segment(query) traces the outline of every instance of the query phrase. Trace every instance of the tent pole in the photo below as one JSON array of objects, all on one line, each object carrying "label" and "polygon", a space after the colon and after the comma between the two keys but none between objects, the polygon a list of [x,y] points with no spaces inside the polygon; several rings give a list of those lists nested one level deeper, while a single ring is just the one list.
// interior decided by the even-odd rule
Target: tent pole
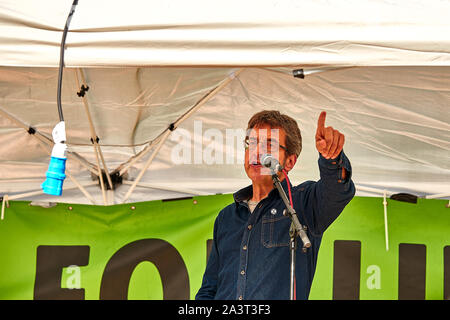
[{"label": "tent pole", "polygon": [[107,205],[106,194],[104,182],[103,177],[101,170],[98,153],[96,152],[94,152],[95,154],[98,166],[98,174],[100,181],[101,188],[103,200],[104,201],[104,205]]},{"label": "tent pole", "polygon": [[[152,184],[140,182],[136,185],[139,187],[143,187],[147,188],[163,190],[176,192],[181,193],[196,195],[198,196],[203,195],[209,195],[209,193],[207,193],[190,189],[173,188],[164,186],[160,186]],[[121,184],[131,185],[134,183],[130,181],[125,181]]]},{"label": "tent pole", "polygon": [[[92,196],[88,193],[85,189],[72,175],[68,170],[66,170],[66,174],[69,178],[80,190],[91,202],[92,204],[96,205],[96,203]],[[94,183],[96,184],[95,181]]]},{"label": "tent pole", "polygon": [[382,190],[374,188],[360,186],[356,186],[356,190],[358,190],[370,192],[376,193],[384,195],[384,194],[388,195],[388,196],[392,194],[392,192],[388,192],[387,190]]},{"label": "tent pole", "polygon": [[235,72],[233,72],[219,85],[211,91],[205,96],[197,102],[197,103],[194,107],[189,110],[177,120],[173,123],[175,128],[182,122],[192,115],[195,112],[204,104],[208,101],[213,97],[226,86],[237,77],[241,74],[240,73],[245,69],[241,68]]},{"label": "tent pole", "polygon": [[[4,220],[5,207],[5,203],[7,208],[9,207],[9,200],[13,200],[31,196],[40,195],[44,194],[43,190],[36,190],[38,191],[33,191],[20,194],[17,194],[10,196],[6,194],[3,197],[1,213],[1,220]],[[94,205],[96,204],[94,200],[80,184],[72,177],[71,176],[72,181],[77,185],[69,187],[64,187],[64,190],[69,190],[79,188],[85,195]],[[96,182],[92,182],[87,184],[86,183],[85,187],[88,186],[96,185],[97,183]]]},{"label": "tent pole", "polygon": [[5,205],[6,203],[6,207],[9,207],[9,202],[10,198],[6,193],[3,197],[2,201],[1,216],[1,220],[4,220]]},{"label": "tent pole", "polygon": [[117,169],[119,169],[120,167],[119,173],[120,177],[121,176],[127,172],[130,167],[148,153],[156,143],[158,143],[161,138],[168,130],[167,128],[165,131],[164,131],[157,137],[152,141],[141,151],[136,155],[126,162],[118,167]]},{"label": "tent pole", "polygon": [[[97,171],[96,170],[92,168],[92,164],[91,164],[83,158],[77,154],[70,151],[67,151],[67,157],[77,162],[90,171],[96,175],[97,175]],[[30,126],[27,126],[19,120],[15,118],[0,108],[0,114],[1,114],[14,123],[19,127],[23,128],[25,131],[29,132]],[[54,145],[53,141],[40,133],[38,130],[34,129],[35,132],[31,135],[38,141],[42,142],[51,147]]]},{"label": "tent pole", "polygon": [[[109,186],[111,190],[113,189],[113,185],[110,177],[109,172],[104,159],[100,146],[97,141],[97,136],[93,123],[88,104],[87,99],[83,93],[82,98],[83,103],[88,119],[90,127],[91,139],[94,146],[95,152],[99,153],[102,164],[102,165],[105,171]],[[87,86],[84,74],[83,73],[82,69],[79,68],[78,70],[80,73],[83,85]],[[80,81],[78,75],[77,69],[74,69],[75,72],[78,88],[81,88]]]},{"label": "tent pole", "polygon": [[172,131],[168,130],[164,133],[164,134],[156,148],[152,154],[147,161],[144,167],[141,171],[136,179],[133,183],[132,185],[125,196],[123,203],[125,203],[126,202],[140,180],[158,152]]},{"label": "tent pole", "polygon": [[388,191],[384,190],[383,195],[384,217],[385,231],[385,237],[386,251],[389,251],[388,232],[388,228],[387,213],[387,199],[386,201],[387,192]]},{"label": "tent pole", "polygon": [[[190,109],[173,123],[173,130],[182,122],[192,115],[196,111],[204,104],[217,94],[221,90],[226,86],[240,74],[244,69],[242,68],[237,71],[232,73],[219,85],[209,92],[204,96]],[[119,173],[121,176],[128,171],[129,168],[137,161],[150,151],[155,142],[161,138],[170,129],[166,129],[139,153],[133,158],[118,167],[116,170],[119,170]]]},{"label": "tent pole", "polygon": [[[107,205],[106,193],[105,188],[100,162],[97,148],[97,144],[96,137],[93,133],[93,127],[91,123],[90,114],[88,110],[87,109],[87,113],[90,125],[91,135],[91,140],[93,144],[95,157],[96,157],[98,173],[97,174],[99,178],[102,194],[104,205]],[[75,70],[76,77],[78,85],[79,88],[80,86],[79,80],[78,77],[77,70]],[[86,105],[84,97],[83,98],[83,103],[86,111]],[[109,175],[108,172],[107,175]],[[106,167],[105,170],[106,172]]]},{"label": "tent pole", "polygon": [[[31,191],[24,193],[12,195],[9,195],[8,198],[9,200],[13,200],[20,199],[25,197],[29,197],[39,195],[41,195],[45,193],[41,190],[37,190],[35,191]],[[76,185],[68,187],[64,187],[64,190],[72,190],[78,188],[79,188],[80,185],[83,189],[86,187],[93,186],[97,184],[98,183],[94,181],[89,183],[88,183],[83,186],[78,184],[79,185]],[[91,196],[89,200],[92,199],[93,204],[96,204],[92,197]]]}]

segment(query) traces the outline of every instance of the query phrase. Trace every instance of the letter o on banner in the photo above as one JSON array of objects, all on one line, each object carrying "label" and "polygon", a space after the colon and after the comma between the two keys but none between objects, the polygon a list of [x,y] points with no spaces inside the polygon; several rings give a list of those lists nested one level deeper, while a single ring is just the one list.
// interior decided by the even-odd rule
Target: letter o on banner
[{"label": "letter o on banner", "polygon": [[143,239],[132,242],[126,245],[117,251],[111,258],[107,264],[104,271],[101,283],[100,294],[100,299],[107,300],[126,300],[128,296],[128,291],[130,279],[134,270],[138,264],[144,261],[152,262],[157,268],[161,277],[163,288],[163,300],[188,300],[190,297],[189,278],[186,266],[179,252],[169,243],[160,239]]}]

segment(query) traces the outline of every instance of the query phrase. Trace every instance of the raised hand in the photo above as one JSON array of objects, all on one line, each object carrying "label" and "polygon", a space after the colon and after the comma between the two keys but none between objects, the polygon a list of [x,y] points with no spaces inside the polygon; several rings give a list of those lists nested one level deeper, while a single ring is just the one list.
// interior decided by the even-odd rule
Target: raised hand
[{"label": "raised hand", "polygon": [[345,136],[337,130],[330,126],[325,128],[326,111],[322,111],[318,119],[318,124],[316,133],[315,137],[316,145],[317,150],[321,153],[324,158],[329,159],[333,159],[337,157],[342,150],[345,140]]}]

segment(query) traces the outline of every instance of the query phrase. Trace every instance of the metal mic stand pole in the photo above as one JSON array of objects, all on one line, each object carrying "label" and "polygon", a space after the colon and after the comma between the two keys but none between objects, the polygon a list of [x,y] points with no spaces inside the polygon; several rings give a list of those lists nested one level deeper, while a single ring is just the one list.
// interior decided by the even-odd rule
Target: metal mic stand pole
[{"label": "metal mic stand pole", "polygon": [[290,299],[293,300],[294,298],[294,290],[295,268],[295,254],[297,245],[296,241],[296,237],[299,236],[303,243],[303,250],[305,250],[311,246],[311,243],[303,227],[300,223],[297,216],[296,212],[290,204],[288,199],[281,185],[281,183],[275,171],[271,168],[272,174],[272,178],[274,186],[276,187],[286,207],[287,211],[285,209],[282,214],[289,216],[292,221],[291,226],[289,231],[290,237]]},{"label": "metal mic stand pole", "polygon": [[295,284],[295,264],[296,258],[297,238],[297,233],[294,227],[293,223],[291,223],[290,230],[289,229],[290,241],[290,300],[294,300],[294,298],[295,292],[294,294],[295,287],[294,282]]}]

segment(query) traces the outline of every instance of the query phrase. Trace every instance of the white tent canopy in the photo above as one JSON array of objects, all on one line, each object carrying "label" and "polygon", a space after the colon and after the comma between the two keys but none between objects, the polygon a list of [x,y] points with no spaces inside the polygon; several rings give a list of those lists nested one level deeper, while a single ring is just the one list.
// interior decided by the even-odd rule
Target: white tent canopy
[{"label": "white tent canopy", "polygon": [[[335,0],[281,1],[277,0],[251,1],[232,0],[223,2],[201,0],[191,1],[174,0],[157,2],[133,0],[119,2],[102,0],[86,1],[80,0],[71,22],[65,61],[67,67],[130,66],[190,66],[194,65],[231,66],[284,66],[299,65],[366,66],[407,65],[448,66],[450,62],[449,45],[450,26],[448,22],[449,2],[439,0],[423,1],[411,0],[385,1],[366,0],[341,1]],[[1,38],[0,47],[2,66],[58,66],[61,35],[72,1],[43,1],[5,0],[0,3]]]},{"label": "white tent canopy", "polygon": [[[193,194],[230,193],[250,183],[243,170],[241,133],[251,115],[263,109],[276,109],[297,119],[303,136],[303,149],[296,167],[290,174],[293,183],[318,179],[317,154],[314,143],[317,118],[321,110],[327,110],[327,123],[346,135],[344,150],[351,161],[358,195],[379,196],[386,189],[389,193],[406,192],[421,196],[449,198],[450,190],[450,43],[448,17],[450,6],[448,1],[356,1],[246,2],[229,1],[225,3],[172,1],[159,3],[136,1],[121,3],[81,0],[75,9],[66,43],[62,103],[66,125],[69,156],[65,189],[61,198],[38,194],[48,166],[52,143],[51,132],[58,121],[56,94],[61,35],[72,1],[1,1],[0,9],[0,193],[13,198],[60,202],[108,204],[178,197]],[[95,179],[102,156],[109,172],[117,171],[124,181],[113,191],[103,192]],[[96,153],[90,139],[98,135],[101,153]],[[83,99],[77,95],[83,82],[90,87]],[[304,79],[292,77],[293,69],[303,69]],[[37,131],[33,135],[26,131],[31,127]]]}]

